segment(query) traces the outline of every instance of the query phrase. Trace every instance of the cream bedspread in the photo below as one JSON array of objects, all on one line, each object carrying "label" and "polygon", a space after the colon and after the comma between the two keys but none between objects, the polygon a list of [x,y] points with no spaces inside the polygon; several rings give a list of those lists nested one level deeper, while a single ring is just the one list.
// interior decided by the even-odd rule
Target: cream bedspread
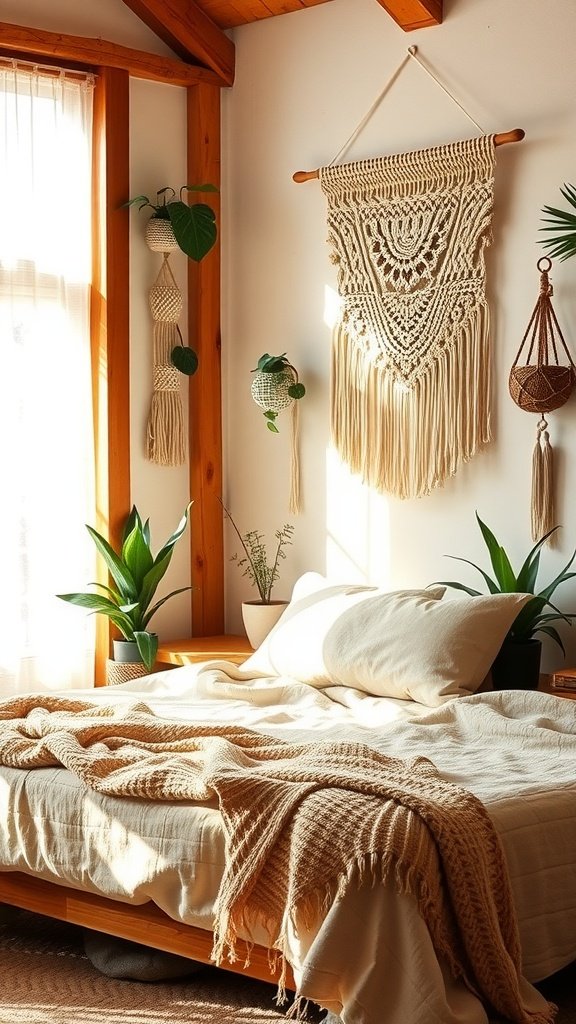
[{"label": "cream bedspread", "polygon": [[[231,666],[210,665],[175,671],[113,689],[115,702],[133,702],[137,693],[161,715],[206,721],[233,721],[291,741],[355,739],[398,757],[428,756],[446,778],[474,791],[488,807],[505,846],[519,919],[525,971],[532,979],[544,976],[576,956],[576,869],[571,862],[575,838],[576,706],[552,697],[515,691],[456,700],[411,722],[408,717],[424,710],[401,702],[370,698],[342,688],[319,691],[283,680],[249,679]],[[0,785],[0,855],[3,865],[110,893],[114,897],[141,901],[151,897],[176,918],[208,927],[224,847],[217,812],[212,808],[156,808],[162,821],[161,842],[149,816],[157,812],[134,801],[106,799],[80,791],[70,775],[47,768],[29,774],[25,791],[19,774],[3,769]],[[361,890],[335,902],[321,926],[292,936],[291,956],[304,993],[343,1015],[346,1024],[486,1020],[473,998],[453,985],[435,960],[421,921],[407,896],[400,901],[389,891]],[[79,806],[90,822],[83,857],[72,864],[79,843],[60,838],[46,792],[46,776],[66,779],[64,804]],[[188,843],[182,841],[183,814],[201,826],[188,832]],[[41,827],[35,851],[29,813],[37,814]],[[94,703],[109,703],[111,690],[94,693]],[[379,967],[359,973],[358,966],[373,957]],[[200,858],[196,867],[187,860],[189,853]],[[68,809],[60,805],[58,812],[63,821]]]}]

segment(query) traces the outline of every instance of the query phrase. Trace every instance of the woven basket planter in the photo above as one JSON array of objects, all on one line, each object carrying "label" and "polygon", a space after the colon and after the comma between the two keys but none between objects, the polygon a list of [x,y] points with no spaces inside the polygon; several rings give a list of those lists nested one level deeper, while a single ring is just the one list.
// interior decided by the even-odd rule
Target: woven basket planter
[{"label": "woven basket planter", "polygon": [[148,674],[148,670],[143,662],[121,662],[111,659],[107,659],[106,666],[106,685],[118,685],[143,676]]},{"label": "woven basket planter", "polygon": [[292,397],[288,394],[289,387],[294,384],[294,375],[289,371],[282,371],[277,373],[257,372],[252,380],[251,389],[251,395],[256,404],[263,409],[278,412],[290,406],[293,401]]},{"label": "woven basket planter", "polygon": [[562,406],[570,398],[574,385],[574,372],[572,365],[525,365],[523,366],[514,366],[510,372],[509,387],[510,394],[515,403],[523,410],[535,413],[543,413],[552,411]]},{"label": "woven basket planter", "polygon": [[157,252],[171,252],[179,248],[170,221],[162,218],[152,217],[148,222],[146,226],[145,237],[146,243],[151,250]]}]

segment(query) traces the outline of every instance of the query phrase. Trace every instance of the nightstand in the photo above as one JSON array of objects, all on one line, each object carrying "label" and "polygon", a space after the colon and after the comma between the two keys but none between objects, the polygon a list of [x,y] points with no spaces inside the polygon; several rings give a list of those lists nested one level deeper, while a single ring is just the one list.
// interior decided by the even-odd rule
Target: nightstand
[{"label": "nightstand", "polygon": [[576,690],[558,688],[551,685],[552,681],[552,675],[541,675],[538,690],[555,696],[572,700],[576,700]]},{"label": "nightstand", "polygon": [[160,666],[181,666],[211,660],[225,660],[238,665],[243,663],[253,652],[246,636],[224,635],[214,636],[194,637],[171,641],[159,645],[156,660]]}]

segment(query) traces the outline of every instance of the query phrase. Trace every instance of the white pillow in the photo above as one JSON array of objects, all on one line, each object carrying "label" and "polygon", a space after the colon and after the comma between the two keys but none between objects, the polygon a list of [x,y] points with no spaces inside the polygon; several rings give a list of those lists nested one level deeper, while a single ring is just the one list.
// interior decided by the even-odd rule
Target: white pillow
[{"label": "white pillow", "polygon": [[435,707],[452,697],[473,694],[482,684],[514,619],[532,595],[510,594],[473,597],[461,596],[441,600],[446,588],[436,587],[425,590],[385,592],[376,588],[330,584],[317,574],[307,574],[296,583],[290,604],[262,645],[242,667],[270,674],[287,676],[317,686],[336,684],[352,686],[374,695],[409,699]]},{"label": "white pillow", "polygon": [[[349,584],[334,584],[318,573],[310,572],[303,575],[295,584],[289,605],[259,648],[243,665],[243,669],[250,669],[272,675],[282,675],[317,686],[327,685],[335,681],[325,659],[325,648],[327,639],[344,616],[357,606],[376,596],[393,596],[397,594],[411,594],[424,595],[429,600],[439,600],[445,592],[446,587],[434,587],[427,591],[400,591],[393,594],[372,586]],[[362,644],[362,635],[358,638]]]},{"label": "white pillow", "polygon": [[520,610],[532,597],[528,594],[502,594],[473,597],[465,596],[432,600],[424,593],[405,593],[371,597],[343,615],[324,639],[324,656],[327,669],[333,681],[367,691],[374,695],[409,699],[431,706],[436,706],[455,696],[469,696],[481,687],[506,635]]}]

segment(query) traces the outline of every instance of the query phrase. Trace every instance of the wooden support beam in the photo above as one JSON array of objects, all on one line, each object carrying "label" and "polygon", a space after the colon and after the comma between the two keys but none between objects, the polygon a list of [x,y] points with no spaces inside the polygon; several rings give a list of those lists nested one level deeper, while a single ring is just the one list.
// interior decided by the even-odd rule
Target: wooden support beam
[{"label": "wooden support beam", "polygon": [[[91,296],[91,323],[95,438],[96,442],[96,528],[107,536],[116,550],[121,537],[123,524],[131,506],[130,465],[129,305],[129,210],[119,209],[129,193],[129,72],[99,67],[95,87],[93,145],[93,274]],[[96,685],[105,683],[105,661],[109,654],[111,634],[109,618],[97,616]],[[108,585],[109,579],[101,566],[102,582]]]},{"label": "wooden support beam", "polygon": [[100,66],[119,69],[127,72],[133,77],[185,87],[204,82],[220,86],[229,84],[207,68],[186,64],[174,58],[160,56],[129,48],[101,39],[50,32],[40,29],[0,22],[0,51],[10,50],[33,54],[37,57],[67,59],[94,67]]},{"label": "wooden support beam", "polygon": [[377,0],[403,30],[410,31],[425,27],[441,24],[443,15],[443,0]]},{"label": "wooden support beam", "polygon": [[[199,359],[198,371],[190,380],[189,428],[190,432],[190,495],[194,502],[191,511],[191,534],[192,632],[198,636],[223,634],[224,628],[223,516],[219,501],[222,491],[221,365],[220,298],[220,238],[216,245],[199,264],[189,260],[189,343],[197,352]],[[188,148],[187,181],[199,184],[210,183],[220,188],[220,89],[202,84],[188,90]],[[220,195],[208,193],[201,198],[215,209],[220,237]]]},{"label": "wooden support beam", "polygon": [[235,48],[233,42],[225,34],[197,5],[193,0],[122,0],[126,5],[161,39],[184,60],[196,59],[214,70],[227,85],[231,86],[234,80],[235,64]]}]

